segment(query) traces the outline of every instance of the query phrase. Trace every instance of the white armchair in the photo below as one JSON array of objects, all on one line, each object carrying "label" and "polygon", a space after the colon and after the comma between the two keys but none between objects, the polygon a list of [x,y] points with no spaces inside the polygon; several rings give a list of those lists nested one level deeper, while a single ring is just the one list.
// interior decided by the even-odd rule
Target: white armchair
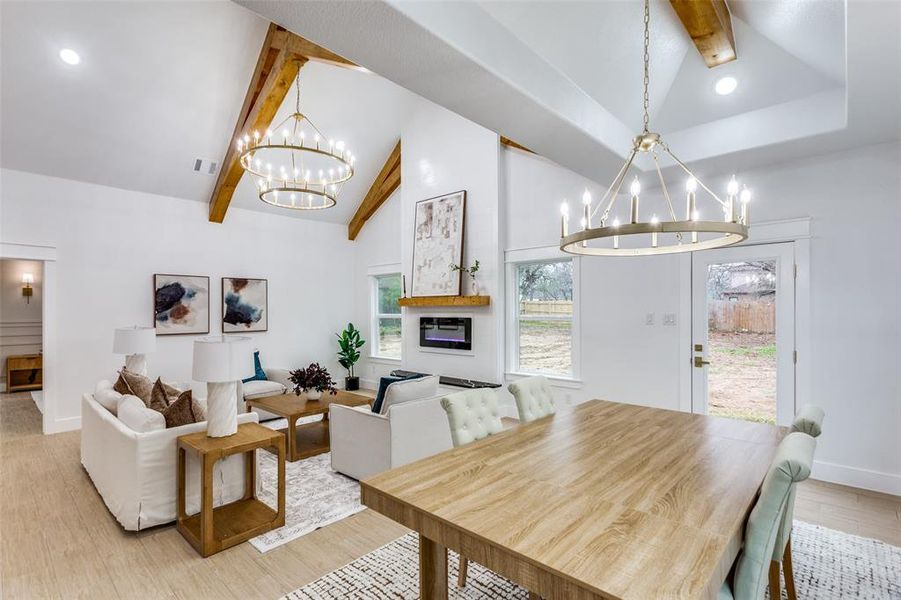
[{"label": "white armchair", "polygon": [[368,407],[350,407],[334,404],[330,406],[330,429],[331,463],[334,470],[359,480],[450,449],[452,444],[446,416],[440,404],[441,393],[438,388],[438,376],[430,376],[413,380],[398,381],[389,385],[385,393],[382,414],[373,413]]}]

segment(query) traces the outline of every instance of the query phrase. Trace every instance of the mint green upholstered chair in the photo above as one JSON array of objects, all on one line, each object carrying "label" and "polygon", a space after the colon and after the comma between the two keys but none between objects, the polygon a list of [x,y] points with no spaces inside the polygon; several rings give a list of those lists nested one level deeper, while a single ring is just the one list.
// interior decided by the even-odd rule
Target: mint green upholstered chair
[{"label": "mint green upholstered chair", "polygon": [[[758,499],[749,516],[742,549],[736,561],[732,582],[726,581],[718,594],[718,600],[758,600],[763,598],[767,583],[767,575],[790,495],[795,484],[807,478],[810,474],[816,442],[812,437],[801,432],[792,432],[781,442],[768,472],[763,481]],[[776,599],[780,597],[778,580],[770,582],[771,597]]]},{"label": "mint green upholstered chair", "polygon": [[[796,488],[793,486],[789,496],[787,506],[775,545],[770,568],[770,581],[779,581],[780,569],[784,576],[787,595],[790,600],[796,600],[797,596],[794,581],[793,566],[791,554],[791,537]],[[793,431],[801,432],[816,438],[821,434],[824,412],[822,408],[807,403],[800,410],[794,420],[792,426]]]},{"label": "mint green upholstered chair", "polygon": [[[497,393],[493,388],[482,388],[459,392],[443,397],[440,402],[447,414],[454,447],[459,447],[500,432],[503,428],[499,408]],[[459,564],[458,587],[464,587],[466,583],[468,567],[468,559],[461,555]]]},{"label": "mint green upholstered chair", "polygon": [[531,376],[509,384],[508,389],[514,397],[521,422],[526,423],[555,413],[556,409],[552,391],[548,380],[542,376]]}]

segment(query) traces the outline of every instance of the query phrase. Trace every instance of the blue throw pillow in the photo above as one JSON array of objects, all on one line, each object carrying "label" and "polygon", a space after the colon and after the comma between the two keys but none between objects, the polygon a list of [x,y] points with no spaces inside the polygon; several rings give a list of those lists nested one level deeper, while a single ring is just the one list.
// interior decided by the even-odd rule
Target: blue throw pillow
[{"label": "blue throw pillow", "polygon": [[254,380],[264,381],[268,380],[266,374],[261,365],[260,355],[260,351],[254,351],[254,361],[255,373],[252,377],[242,380],[243,383],[246,383],[250,381],[256,381]]},{"label": "blue throw pillow", "polygon": [[420,374],[417,374],[403,377],[391,376],[381,377],[379,387],[376,398],[372,405],[372,412],[380,415],[387,388],[394,382],[412,379],[416,379],[424,376]]}]

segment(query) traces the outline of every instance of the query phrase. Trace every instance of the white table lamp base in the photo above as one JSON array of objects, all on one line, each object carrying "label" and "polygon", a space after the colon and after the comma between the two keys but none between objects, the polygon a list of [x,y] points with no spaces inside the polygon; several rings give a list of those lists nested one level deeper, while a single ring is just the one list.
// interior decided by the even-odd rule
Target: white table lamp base
[{"label": "white table lamp base", "polygon": [[125,368],[130,372],[141,375],[146,376],[147,372],[147,363],[145,354],[132,354],[126,356]]},{"label": "white table lamp base", "polygon": [[225,437],[237,433],[237,382],[208,382],[207,387],[208,394],[207,401],[207,431],[208,437]]}]

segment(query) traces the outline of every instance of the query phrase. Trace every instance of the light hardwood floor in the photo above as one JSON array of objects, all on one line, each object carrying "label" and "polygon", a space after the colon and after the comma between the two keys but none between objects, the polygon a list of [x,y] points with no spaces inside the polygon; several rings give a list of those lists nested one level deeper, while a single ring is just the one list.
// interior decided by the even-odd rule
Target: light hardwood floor
[{"label": "light hardwood floor", "polygon": [[[202,560],[171,525],[136,533],[124,532],[105,507],[79,462],[79,432],[41,436],[40,415],[27,393],[0,394],[0,597],[8,599],[27,598],[277,598],[404,534],[407,530],[369,509],[262,555],[247,543]],[[811,481],[801,485],[796,506],[796,518],[847,532],[883,540],[901,547],[901,498]]]}]

